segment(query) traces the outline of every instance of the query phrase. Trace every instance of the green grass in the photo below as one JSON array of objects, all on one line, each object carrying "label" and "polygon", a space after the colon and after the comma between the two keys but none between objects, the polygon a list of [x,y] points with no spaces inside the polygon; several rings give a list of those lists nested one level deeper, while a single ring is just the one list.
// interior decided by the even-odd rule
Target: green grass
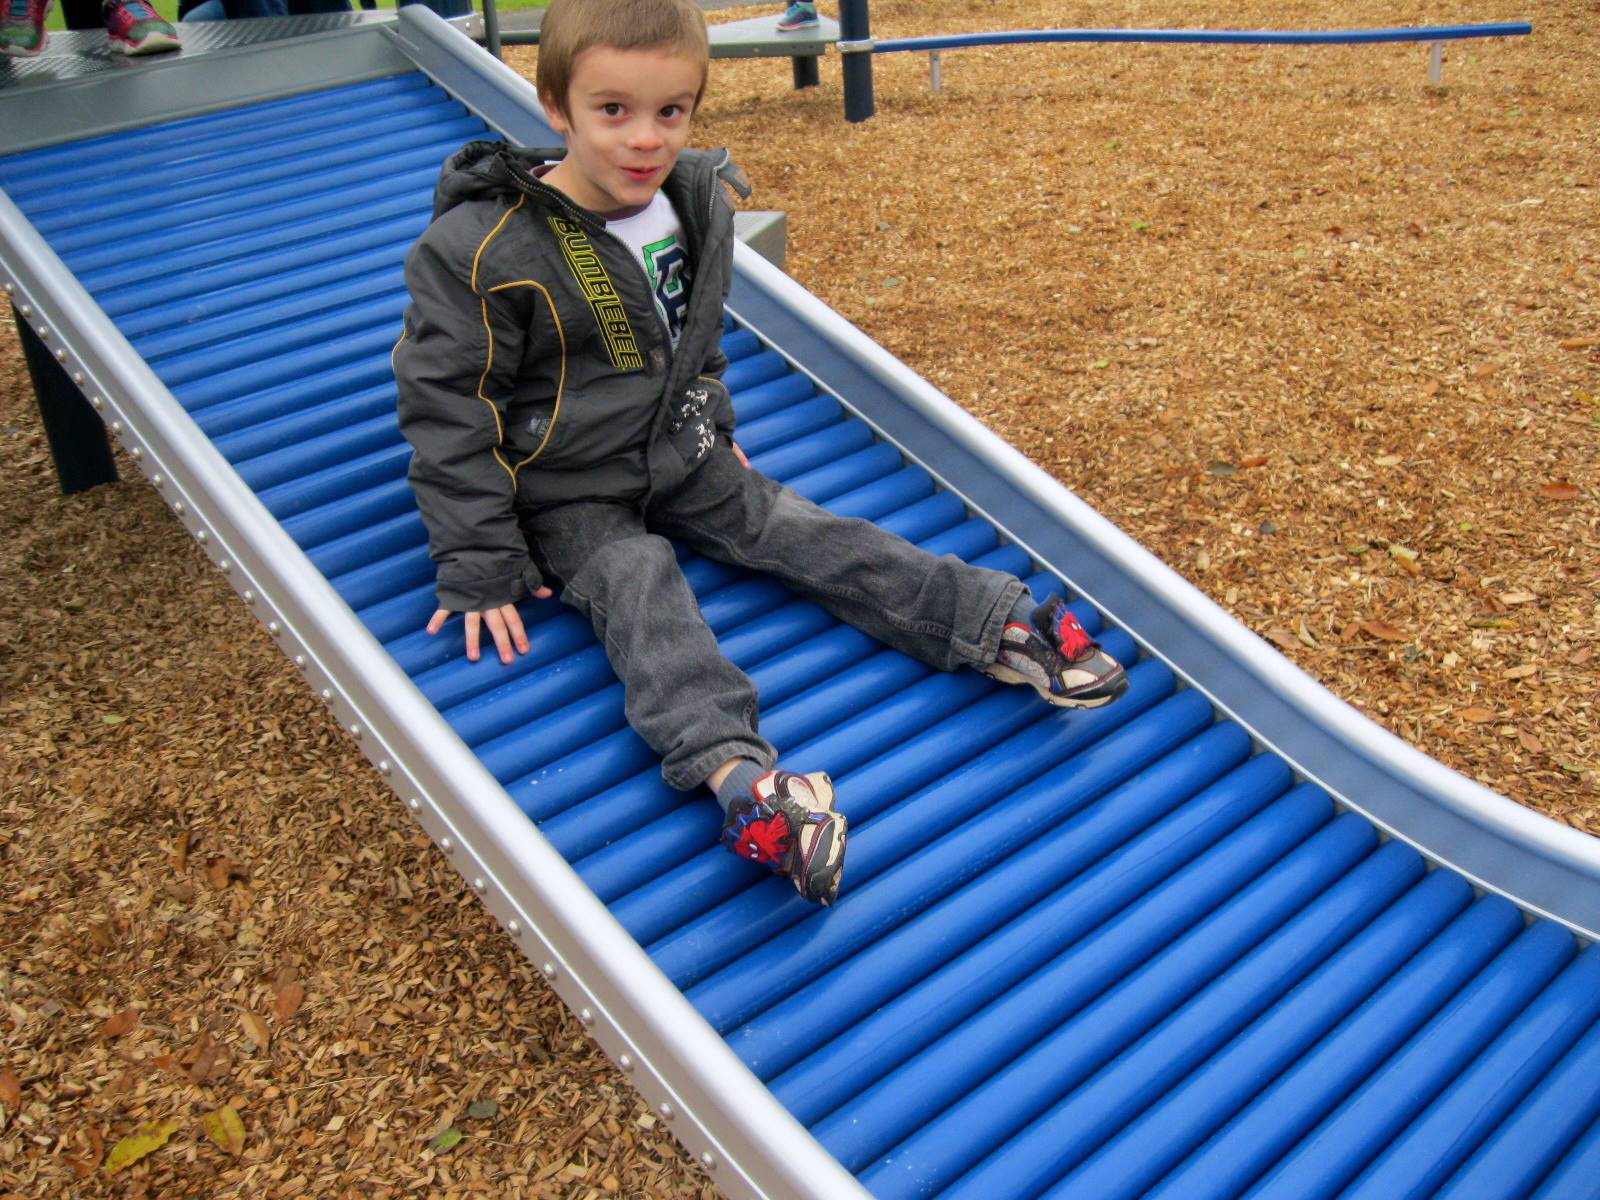
[{"label": "green grass", "polygon": [[[497,0],[496,9],[499,14],[548,6],[549,0]],[[162,16],[170,21],[175,21],[179,0],[152,0],[153,5]],[[64,31],[65,25],[59,6],[53,7],[46,23],[47,30]],[[391,9],[395,7],[395,0],[377,0],[378,9]],[[353,6],[359,6],[360,0],[351,0]],[[481,8],[481,0],[475,7]]]}]

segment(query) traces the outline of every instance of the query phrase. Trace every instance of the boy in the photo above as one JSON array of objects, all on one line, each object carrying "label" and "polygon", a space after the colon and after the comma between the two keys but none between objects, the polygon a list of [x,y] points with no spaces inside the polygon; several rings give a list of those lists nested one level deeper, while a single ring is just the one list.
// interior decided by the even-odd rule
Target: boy
[{"label": "boy", "polygon": [[551,123],[567,140],[566,154],[473,142],[447,162],[436,195],[434,220],[406,261],[412,301],[394,354],[402,429],[415,450],[409,476],[430,534],[439,606],[427,628],[436,634],[452,612],[463,612],[468,656],[476,660],[485,625],[504,663],[530,647],[514,603],[562,587],[561,599],[589,617],[624,688],[628,722],[663,757],[663,777],[680,790],[707,783],[727,814],[721,840],[732,851],[787,876],[803,897],[830,905],[839,887],[847,829],[826,774],[777,770],[777,751],[758,734],[755,685],[722,655],[675,560],[670,537],[719,560],[767,572],[844,620],[941,669],[969,665],[1009,682],[1028,683],[1054,705],[1104,705],[1127,689],[1121,667],[1094,644],[1059,600],[1035,609],[1019,579],[927,553],[865,521],[835,517],[752,469],[733,439],[734,411],[723,383],[722,309],[731,278],[732,211],[721,181],[749,190],[728,156],[685,149],[709,69],[706,25],[692,0],[554,0],[542,24],[537,87]]}]

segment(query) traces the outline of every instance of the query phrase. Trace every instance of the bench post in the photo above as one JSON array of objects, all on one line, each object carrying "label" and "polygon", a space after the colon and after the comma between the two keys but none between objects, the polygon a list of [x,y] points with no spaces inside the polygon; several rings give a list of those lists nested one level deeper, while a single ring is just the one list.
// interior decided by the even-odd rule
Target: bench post
[{"label": "bench post", "polygon": [[35,330],[13,307],[14,317],[62,492],[69,495],[119,479],[104,423]]}]

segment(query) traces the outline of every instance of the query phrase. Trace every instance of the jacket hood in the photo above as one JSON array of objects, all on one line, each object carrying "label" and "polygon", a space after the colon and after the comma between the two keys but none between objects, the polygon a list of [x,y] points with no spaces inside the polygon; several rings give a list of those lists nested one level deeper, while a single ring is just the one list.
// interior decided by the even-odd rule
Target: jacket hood
[{"label": "jacket hood", "polygon": [[[465,201],[507,194],[528,193],[531,185],[540,187],[533,177],[538,166],[563,158],[566,152],[563,147],[519,147],[502,142],[481,140],[468,143],[446,160],[435,188],[433,215],[434,220]],[[688,148],[682,151],[673,171],[674,176],[704,172],[719,176],[743,196],[749,195],[749,182],[725,149],[711,151]],[[551,189],[552,196],[560,194]]]}]

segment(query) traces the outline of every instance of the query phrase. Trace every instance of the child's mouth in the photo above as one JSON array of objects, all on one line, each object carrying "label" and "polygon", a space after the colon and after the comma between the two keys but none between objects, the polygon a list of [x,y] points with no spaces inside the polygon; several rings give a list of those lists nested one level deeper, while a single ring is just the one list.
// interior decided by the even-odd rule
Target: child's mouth
[{"label": "child's mouth", "polygon": [[653,178],[658,171],[657,167],[625,167],[621,169],[625,175],[634,180],[641,182],[645,182]]}]

